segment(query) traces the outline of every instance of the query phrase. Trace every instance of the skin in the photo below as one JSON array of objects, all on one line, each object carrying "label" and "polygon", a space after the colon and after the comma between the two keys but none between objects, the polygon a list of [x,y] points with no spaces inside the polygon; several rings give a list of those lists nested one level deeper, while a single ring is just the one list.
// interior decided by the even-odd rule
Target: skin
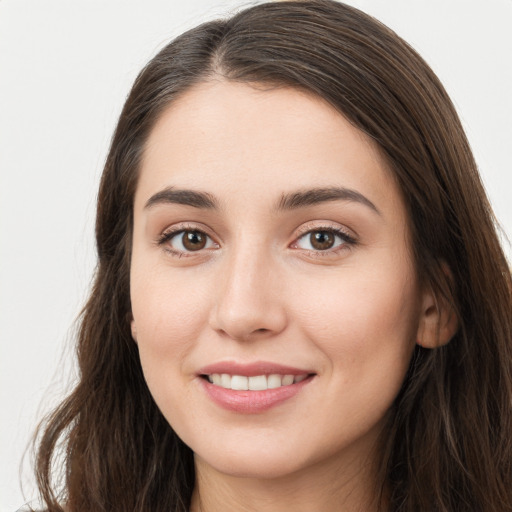
[{"label": "skin", "polygon": [[[375,144],[321,99],[290,88],[268,89],[218,80],[194,86],[162,113],[147,142],[134,203],[133,255],[131,269],[132,331],[139,348],[144,374],[154,399],[174,430],[194,451],[198,478],[191,510],[325,511],[373,511],[379,455],[379,437],[390,407],[401,386],[417,339],[427,338],[438,322],[433,296],[419,286],[411,256],[407,218],[401,194],[391,172]],[[198,371],[202,366],[221,361],[269,361],[308,370],[316,375],[296,396],[259,414],[242,414],[219,407],[205,394]],[[340,186],[363,195],[374,207],[359,200],[336,199],[285,210],[276,207],[285,193]],[[218,208],[205,208],[155,200],[148,206],[151,197],[168,188],[206,192],[218,204]],[[198,230],[209,236],[204,249],[185,252],[180,233],[161,243],[163,235],[174,229]],[[310,244],[310,232],[340,229],[350,237],[336,236],[333,248],[319,251]]]}]

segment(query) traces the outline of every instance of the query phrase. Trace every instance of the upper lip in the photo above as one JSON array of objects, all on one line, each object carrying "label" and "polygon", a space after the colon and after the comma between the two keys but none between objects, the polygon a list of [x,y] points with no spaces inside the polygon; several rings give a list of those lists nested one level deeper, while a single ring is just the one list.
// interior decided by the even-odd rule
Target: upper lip
[{"label": "upper lip", "polygon": [[260,361],[249,363],[241,363],[229,361],[221,361],[203,367],[197,372],[200,375],[225,374],[246,376],[248,377],[262,375],[278,374],[281,375],[302,375],[314,373],[312,371],[284,365],[272,362]]}]

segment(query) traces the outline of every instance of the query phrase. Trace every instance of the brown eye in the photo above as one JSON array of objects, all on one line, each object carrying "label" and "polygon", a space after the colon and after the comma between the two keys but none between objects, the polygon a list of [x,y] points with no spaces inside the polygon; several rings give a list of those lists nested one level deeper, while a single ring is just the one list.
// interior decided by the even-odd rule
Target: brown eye
[{"label": "brown eye", "polygon": [[320,253],[324,252],[328,254],[336,252],[338,249],[347,248],[356,244],[356,240],[349,235],[338,229],[332,228],[327,229],[321,228],[306,232],[301,236],[299,237],[292,247]]},{"label": "brown eye", "polygon": [[313,248],[317,250],[326,250],[332,248],[335,242],[335,236],[332,232],[326,231],[318,231],[309,233],[310,243]]},{"label": "brown eye", "polygon": [[180,254],[200,251],[204,249],[211,249],[218,248],[210,236],[201,231],[192,229],[182,230],[169,233],[163,235],[159,242],[160,245],[167,245],[175,252]]},{"label": "brown eye", "polygon": [[184,231],[181,238],[182,238],[181,242],[185,250],[190,251],[197,251],[202,249],[206,247],[207,241],[207,237],[205,234],[198,231]]}]

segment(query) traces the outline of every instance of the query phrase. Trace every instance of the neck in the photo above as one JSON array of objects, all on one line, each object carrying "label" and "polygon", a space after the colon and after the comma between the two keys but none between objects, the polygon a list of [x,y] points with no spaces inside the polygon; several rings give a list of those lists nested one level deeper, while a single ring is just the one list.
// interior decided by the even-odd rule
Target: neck
[{"label": "neck", "polygon": [[377,485],[377,472],[374,464],[345,465],[341,467],[338,459],[326,464],[325,460],[318,464],[285,476],[274,478],[235,476],[219,472],[196,455],[196,485],[192,497],[191,512],[224,512],[228,510],[236,510],[242,512],[287,512],[291,510],[295,512],[377,512],[383,510],[379,504],[381,500],[380,489]]}]

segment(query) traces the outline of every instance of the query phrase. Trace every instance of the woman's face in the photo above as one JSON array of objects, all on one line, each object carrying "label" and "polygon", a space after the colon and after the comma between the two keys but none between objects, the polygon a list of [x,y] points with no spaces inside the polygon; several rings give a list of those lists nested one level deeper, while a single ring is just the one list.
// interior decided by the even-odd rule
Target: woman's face
[{"label": "woman's face", "polygon": [[159,119],[147,142],[134,204],[134,225],[131,273],[132,326],[147,383],[158,406],[175,431],[196,454],[196,463],[230,475],[277,477],[308,469],[323,462],[366,461],[372,456],[384,419],[403,381],[417,336],[422,300],[410,252],[407,219],[403,201],[391,172],[371,141],[322,100],[290,88],[266,89],[219,80],[194,87],[171,105]]}]

